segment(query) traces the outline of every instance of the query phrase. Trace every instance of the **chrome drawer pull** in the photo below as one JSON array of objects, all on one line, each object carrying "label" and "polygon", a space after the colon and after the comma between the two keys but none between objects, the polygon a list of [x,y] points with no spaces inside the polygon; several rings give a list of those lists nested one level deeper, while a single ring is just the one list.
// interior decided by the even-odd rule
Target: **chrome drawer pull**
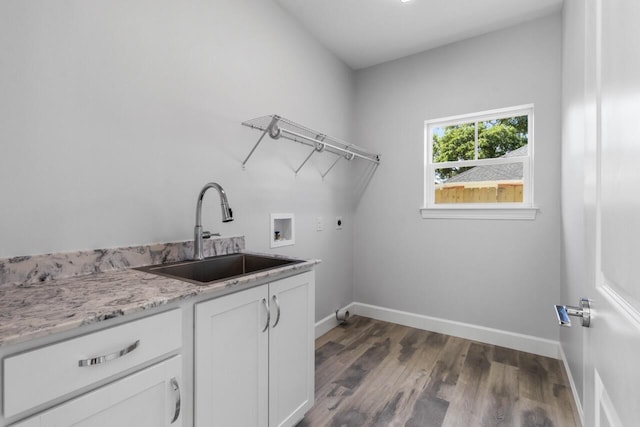
[{"label": "chrome drawer pull", "polygon": [[263,298],[262,301],[263,304],[267,314],[267,317],[265,325],[263,330],[261,331],[263,332],[267,331],[268,327],[269,329],[270,319],[270,309],[266,299]]},{"label": "chrome drawer pull", "polygon": [[280,306],[276,295],[274,295],[272,299],[276,306],[277,310],[277,312],[276,319],[272,327],[273,328],[275,328],[279,322],[280,318]]},{"label": "chrome drawer pull", "polygon": [[180,414],[181,408],[181,394],[179,385],[176,378],[175,377],[171,379],[171,385],[174,391],[177,392],[177,396],[174,414],[172,421],[171,419],[171,424],[173,424],[178,418]]},{"label": "chrome drawer pull", "polygon": [[78,361],[78,366],[83,367],[96,365],[103,364],[107,362],[112,360],[117,359],[131,352],[140,346],[140,340],[137,341],[125,348],[119,351],[106,355],[91,358]]}]

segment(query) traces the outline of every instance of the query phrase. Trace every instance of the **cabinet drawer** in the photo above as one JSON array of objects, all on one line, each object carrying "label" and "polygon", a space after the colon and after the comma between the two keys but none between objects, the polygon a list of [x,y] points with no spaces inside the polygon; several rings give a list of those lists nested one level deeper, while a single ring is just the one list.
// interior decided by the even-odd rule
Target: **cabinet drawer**
[{"label": "cabinet drawer", "polygon": [[156,315],[20,354],[4,359],[4,416],[8,418],[34,407],[105,379],[181,347],[182,319],[180,310],[173,310],[168,312]]},{"label": "cabinet drawer", "polygon": [[182,427],[182,402],[180,385],[182,384],[182,361],[180,356],[175,356],[142,370],[54,407],[26,420],[10,425],[14,427],[112,426],[119,427]]}]

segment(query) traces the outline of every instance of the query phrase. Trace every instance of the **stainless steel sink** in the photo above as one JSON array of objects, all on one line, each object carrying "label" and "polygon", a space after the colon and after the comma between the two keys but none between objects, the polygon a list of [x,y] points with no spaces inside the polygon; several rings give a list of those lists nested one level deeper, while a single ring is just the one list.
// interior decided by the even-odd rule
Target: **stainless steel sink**
[{"label": "stainless steel sink", "polygon": [[138,270],[186,281],[199,285],[203,285],[226,280],[268,270],[287,265],[304,262],[304,261],[249,254],[232,254],[208,258],[203,260],[185,261],[170,264],[154,265],[136,268]]}]

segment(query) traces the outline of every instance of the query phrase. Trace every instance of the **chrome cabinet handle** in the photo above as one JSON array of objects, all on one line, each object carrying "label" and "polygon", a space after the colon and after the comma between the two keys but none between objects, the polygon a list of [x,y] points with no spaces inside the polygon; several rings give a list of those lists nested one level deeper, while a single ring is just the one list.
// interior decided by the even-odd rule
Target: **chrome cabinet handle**
[{"label": "chrome cabinet handle", "polygon": [[277,310],[276,320],[275,321],[272,327],[275,328],[279,322],[280,318],[280,314],[281,312],[279,303],[276,295],[274,295],[272,299],[276,306]]},{"label": "chrome cabinet handle", "polygon": [[264,306],[267,314],[267,317],[265,325],[262,331],[263,332],[267,331],[268,327],[269,329],[270,319],[270,310],[266,299],[264,298],[263,297],[262,302]]},{"label": "chrome cabinet handle", "polygon": [[78,361],[78,366],[83,367],[96,365],[103,364],[112,360],[117,359],[131,352],[139,347],[140,340],[134,341],[134,343],[123,349],[113,353],[81,360]]},{"label": "chrome cabinet handle", "polygon": [[172,378],[170,382],[174,392],[177,392],[177,396],[174,414],[172,421],[171,419],[171,424],[173,424],[178,418],[180,414],[181,410],[181,394],[179,385],[176,378],[174,378],[176,377]]}]

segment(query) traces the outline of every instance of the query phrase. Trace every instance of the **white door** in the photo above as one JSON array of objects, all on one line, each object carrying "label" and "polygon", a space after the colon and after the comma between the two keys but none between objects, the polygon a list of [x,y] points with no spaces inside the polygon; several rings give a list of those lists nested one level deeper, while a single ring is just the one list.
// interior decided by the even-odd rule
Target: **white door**
[{"label": "white door", "polygon": [[587,115],[586,142],[588,157],[585,179],[588,268],[588,281],[585,294],[593,300],[593,315],[590,328],[584,328],[585,358],[584,406],[585,422],[588,427],[640,426],[640,0],[588,0],[587,4],[587,57],[586,84]]},{"label": "white door", "polygon": [[26,420],[13,425],[13,427],[135,427],[178,427],[182,425],[180,389],[181,381],[182,363],[180,355],[133,374],[97,390],[86,394]]},{"label": "white door", "polygon": [[195,349],[195,427],[201,427],[267,427],[268,415],[268,284],[202,303],[196,304]]},{"label": "white door", "polygon": [[269,427],[294,426],[314,404],[314,333],[315,309],[314,272],[308,272],[270,283],[271,326],[269,350],[269,410]]}]

